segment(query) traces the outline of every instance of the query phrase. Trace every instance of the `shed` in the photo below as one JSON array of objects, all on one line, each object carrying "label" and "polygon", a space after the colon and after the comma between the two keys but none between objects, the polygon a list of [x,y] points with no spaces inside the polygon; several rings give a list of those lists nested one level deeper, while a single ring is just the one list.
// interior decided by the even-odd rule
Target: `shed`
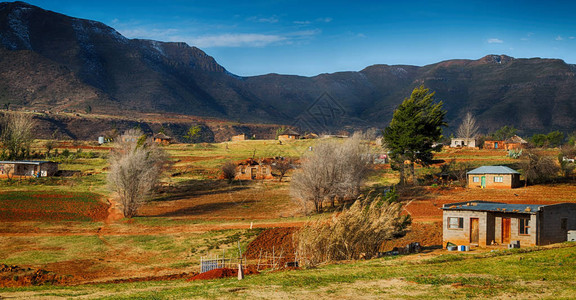
[{"label": "shed", "polygon": [[278,139],[281,140],[295,140],[300,138],[300,134],[294,130],[289,128],[289,129],[284,130],[283,132],[279,134]]},{"label": "shed", "polygon": [[520,173],[506,166],[482,166],[468,172],[467,171],[468,187],[471,188],[507,189],[520,187]]},{"label": "shed", "polygon": [[246,140],[246,135],[244,134],[238,134],[240,135],[235,135],[231,137],[231,141],[242,141]]},{"label": "shed", "polygon": [[9,177],[13,176],[30,177],[46,177],[55,175],[58,170],[58,163],[54,162],[46,161],[0,161],[0,177]]},{"label": "shed", "polygon": [[567,241],[568,231],[576,229],[576,203],[564,203],[547,205],[537,204],[514,204],[476,200],[475,201],[452,203],[443,205],[443,244],[445,245],[449,242],[459,245],[484,246],[499,244],[504,245],[519,240],[521,246],[528,246],[545,245]]}]

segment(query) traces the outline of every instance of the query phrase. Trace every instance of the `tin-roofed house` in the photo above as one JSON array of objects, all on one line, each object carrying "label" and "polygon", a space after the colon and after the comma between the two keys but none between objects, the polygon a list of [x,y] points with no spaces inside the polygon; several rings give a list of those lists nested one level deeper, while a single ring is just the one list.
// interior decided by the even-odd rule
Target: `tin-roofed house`
[{"label": "tin-roofed house", "polygon": [[58,170],[58,163],[54,162],[46,161],[0,161],[0,177],[7,177],[9,178],[13,176],[28,177],[43,177],[54,176]]},{"label": "tin-roofed house", "polygon": [[282,141],[295,140],[300,138],[300,134],[294,130],[289,128],[287,129],[286,129],[278,135],[278,140]]},{"label": "tin-roofed house", "polygon": [[520,246],[528,246],[545,245],[567,241],[568,230],[576,230],[576,203],[564,203],[548,205],[522,204],[512,204],[483,201],[471,201],[443,205],[443,246],[449,242],[459,245],[466,245],[483,247],[495,244],[505,245],[515,241],[520,241]]},{"label": "tin-roofed house", "polygon": [[478,188],[501,189],[508,189],[515,188],[520,186],[520,173],[506,166],[483,166],[467,172],[468,186],[470,188]]}]

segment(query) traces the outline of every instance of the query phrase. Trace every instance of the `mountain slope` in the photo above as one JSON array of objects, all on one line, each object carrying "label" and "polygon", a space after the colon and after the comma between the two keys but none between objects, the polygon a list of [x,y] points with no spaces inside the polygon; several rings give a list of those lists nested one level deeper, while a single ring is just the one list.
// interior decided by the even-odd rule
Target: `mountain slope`
[{"label": "mountain slope", "polygon": [[343,72],[307,77],[272,74],[242,78],[231,74],[200,49],[181,43],[169,43],[147,40],[127,39],[110,27],[98,22],[70,17],[20,2],[0,3],[0,105],[8,103],[29,109],[83,110],[89,105],[97,112],[116,114],[135,112],[167,112],[248,122],[295,124],[309,131],[329,131],[347,127],[385,126],[391,119],[393,110],[417,86],[423,84],[435,91],[438,99],[443,100],[451,125],[456,125],[467,111],[474,113],[485,132],[507,125],[512,125],[529,133],[555,130],[572,131],[576,126],[576,91],[575,66],[556,59],[517,59],[502,55],[489,55],[478,60],[450,60],[422,67],[401,65],[375,65],[358,72]]}]

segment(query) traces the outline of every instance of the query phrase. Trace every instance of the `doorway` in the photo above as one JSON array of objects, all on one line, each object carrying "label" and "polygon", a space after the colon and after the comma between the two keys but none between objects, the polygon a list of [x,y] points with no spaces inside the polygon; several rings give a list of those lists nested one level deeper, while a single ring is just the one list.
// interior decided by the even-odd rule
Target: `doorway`
[{"label": "doorway", "polygon": [[479,241],[479,219],[477,218],[471,218],[470,221],[470,243],[478,245]]},{"label": "doorway", "polygon": [[511,227],[511,219],[509,218],[502,218],[502,229],[501,233],[502,237],[502,244],[508,244],[510,243]]},{"label": "doorway", "polygon": [[481,178],[481,188],[486,188],[486,178],[487,177],[483,176]]}]

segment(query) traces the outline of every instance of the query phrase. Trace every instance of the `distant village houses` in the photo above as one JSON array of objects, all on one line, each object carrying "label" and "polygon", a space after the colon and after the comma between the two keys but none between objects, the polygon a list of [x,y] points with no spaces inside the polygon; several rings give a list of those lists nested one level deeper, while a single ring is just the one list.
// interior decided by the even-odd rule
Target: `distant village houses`
[{"label": "distant village houses", "polygon": [[527,146],[528,142],[522,138],[516,135],[514,135],[514,136],[508,139],[501,141],[503,140],[486,140],[484,143],[484,149],[504,149],[506,150],[521,149],[525,148]]},{"label": "distant village houses", "polygon": [[466,147],[471,148],[475,148],[476,146],[476,139],[472,138],[452,138],[451,141],[450,147],[453,148],[464,148]]},{"label": "distant village houses", "polygon": [[173,142],[173,138],[163,133],[159,133],[154,136],[154,142],[161,145],[168,145],[172,143]]},{"label": "distant village houses", "polygon": [[278,140],[282,141],[295,140],[300,138],[300,134],[294,130],[292,129],[286,129],[278,135]]},{"label": "distant village houses", "polygon": [[25,177],[45,177],[54,176],[58,171],[58,163],[54,162],[46,161],[0,161],[0,177],[10,177],[14,176]]},{"label": "distant village houses", "polygon": [[253,159],[248,159],[240,162],[237,166],[236,179],[241,180],[248,180],[269,179],[273,179],[272,170],[272,161],[269,159],[265,159],[257,161]]}]

